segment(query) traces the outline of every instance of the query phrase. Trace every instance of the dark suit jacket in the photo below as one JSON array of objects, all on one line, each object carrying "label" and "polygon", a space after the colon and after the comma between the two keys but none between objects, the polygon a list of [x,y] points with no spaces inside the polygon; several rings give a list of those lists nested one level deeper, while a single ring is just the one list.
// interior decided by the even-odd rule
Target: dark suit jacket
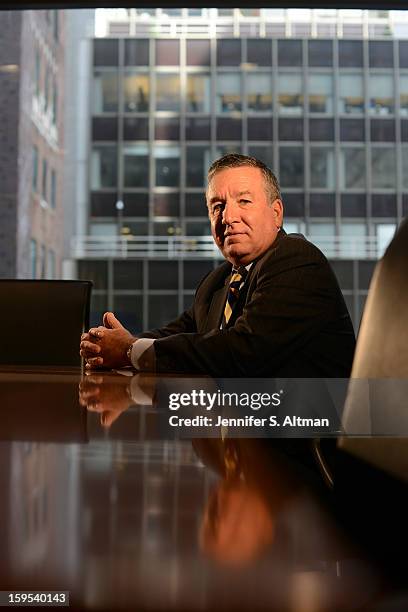
[{"label": "dark suit jacket", "polygon": [[200,373],[221,377],[346,377],[350,374],[355,342],[353,328],[344,300],[335,277],[325,257],[315,246],[299,235],[288,235],[282,230],[270,248],[252,266],[226,329],[219,329],[227,295],[232,265],[226,261],[202,280],[196,292],[192,308],[164,327],[138,336],[155,338],[156,372]]}]

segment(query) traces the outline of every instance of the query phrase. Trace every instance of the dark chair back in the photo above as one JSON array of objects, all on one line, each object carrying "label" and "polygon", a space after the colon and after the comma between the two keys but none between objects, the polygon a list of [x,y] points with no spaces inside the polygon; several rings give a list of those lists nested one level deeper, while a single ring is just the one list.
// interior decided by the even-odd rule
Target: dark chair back
[{"label": "dark chair back", "polygon": [[80,366],[79,345],[81,333],[89,327],[90,300],[92,283],[88,281],[38,280],[0,280],[0,363],[9,365]]}]

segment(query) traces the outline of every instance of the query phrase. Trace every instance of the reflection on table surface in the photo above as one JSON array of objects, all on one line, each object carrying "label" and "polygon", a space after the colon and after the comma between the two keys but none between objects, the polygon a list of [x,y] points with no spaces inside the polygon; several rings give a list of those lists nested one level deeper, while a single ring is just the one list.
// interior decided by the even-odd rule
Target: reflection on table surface
[{"label": "reflection on table surface", "polygon": [[300,612],[335,610],[407,610],[407,592],[389,570],[395,560],[391,559],[387,569],[344,526],[330,494],[308,457],[300,459],[292,447],[265,440],[198,439],[191,441],[162,440],[154,408],[148,400],[152,378],[140,379],[141,401],[137,406],[129,393],[130,377],[112,373],[85,378],[79,371],[69,371],[3,368],[0,372],[0,400],[2,424],[0,434],[0,565],[1,589],[69,589],[73,606],[91,609],[248,610],[263,609]]}]

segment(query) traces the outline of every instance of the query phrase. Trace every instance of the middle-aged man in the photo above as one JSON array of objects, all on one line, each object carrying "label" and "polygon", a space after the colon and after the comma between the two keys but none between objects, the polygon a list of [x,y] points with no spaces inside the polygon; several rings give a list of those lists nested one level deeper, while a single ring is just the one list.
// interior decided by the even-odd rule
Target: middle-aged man
[{"label": "middle-aged man", "polygon": [[81,352],[89,367],[117,368],[132,365],[137,369],[159,372],[196,373],[227,377],[347,377],[350,372],[355,342],[352,324],[338,284],[326,258],[315,246],[299,235],[289,235],[282,229],[283,207],[278,181],[270,169],[257,159],[231,153],[214,162],[208,171],[207,205],[213,238],[226,260],[200,282],[191,308],[174,321],[159,329],[132,336],[111,313],[104,314],[104,326],[92,329],[82,336]]}]

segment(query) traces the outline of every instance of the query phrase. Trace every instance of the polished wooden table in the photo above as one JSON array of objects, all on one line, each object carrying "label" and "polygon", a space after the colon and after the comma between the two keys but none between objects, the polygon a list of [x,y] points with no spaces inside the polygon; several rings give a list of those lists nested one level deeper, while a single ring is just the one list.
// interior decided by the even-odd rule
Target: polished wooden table
[{"label": "polished wooden table", "polygon": [[[0,431],[0,590],[69,590],[71,608],[110,610],[265,610],[312,612],[335,610],[407,610],[408,592],[393,569],[394,557],[387,565],[355,536],[361,526],[354,530],[341,520],[342,509],[354,503],[353,498],[341,505],[325,485],[311,458],[301,457],[273,441],[249,439],[235,440],[222,439],[164,440],[155,408],[148,400],[152,377],[138,380],[141,391],[139,405],[132,401],[132,373],[106,373],[85,377],[80,370],[9,368],[0,369],[1,426]],[[384,525],[371,535],[374,542]],[[397,600],[403,607],[391,607]]]}]

